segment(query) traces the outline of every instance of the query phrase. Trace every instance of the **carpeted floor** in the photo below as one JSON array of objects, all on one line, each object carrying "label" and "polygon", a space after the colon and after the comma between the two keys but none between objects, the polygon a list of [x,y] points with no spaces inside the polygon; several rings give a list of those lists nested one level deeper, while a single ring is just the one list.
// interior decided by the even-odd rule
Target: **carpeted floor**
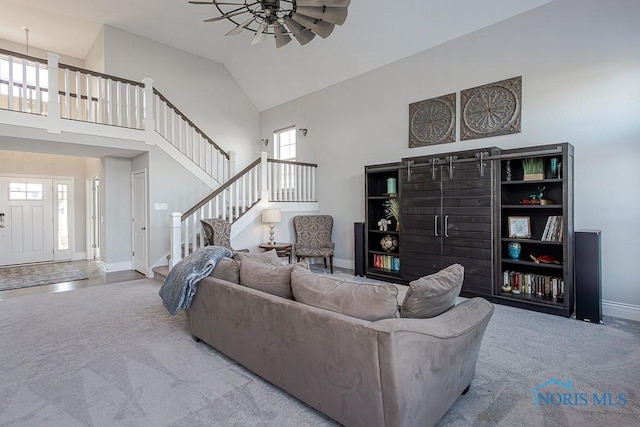
[{"label": "carpeted floor", "polygon": [[0,291],[5,290],[22,288],[57,283],[69,282],[71,281],[87,279],[87,275],[85,274],[68,261],[61,263],[52,263],[5,267],[0,268]]},{"label": "carpeted floor", "polygon": [[[47,425],[84,426],[88,425],[221,426],[334,426],[333,421],[257,377],[204,344],[194,342],[187,331],[183,312],[172,318],[164,308],[158,295],[160,282],[144,279],[60,293],[28,296],[0,302],[0,425]],[[631,426],[640,423],[640,336],[626,329],[591,324],[504,306],[498,306],[484,338],[475,378],[468,394],[461,397],[440,422],[438,426]],[[588,405],[534,405],[534,388],[553,379],[563,382],[571,381],[571,394],[585,394]],[[622,406],[594,405],[592,394],[597,393],[601,402],[603,393],[611,393],[611,403],[621,403],[619,393],[627,402]],[[557,384],[545,388],[550,393],[568,391]]]}]

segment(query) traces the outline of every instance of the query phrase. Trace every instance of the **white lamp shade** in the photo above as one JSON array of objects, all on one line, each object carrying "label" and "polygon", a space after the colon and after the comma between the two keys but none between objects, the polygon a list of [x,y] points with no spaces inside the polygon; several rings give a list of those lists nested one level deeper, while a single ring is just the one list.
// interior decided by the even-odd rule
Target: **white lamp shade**
[{"label": "white lamp shade", "polygon": [[262,214],[261,219],[263,223],[277,223],[281,222],[281,210],[279,209],[266,209],[261,212],[263,213]]}]

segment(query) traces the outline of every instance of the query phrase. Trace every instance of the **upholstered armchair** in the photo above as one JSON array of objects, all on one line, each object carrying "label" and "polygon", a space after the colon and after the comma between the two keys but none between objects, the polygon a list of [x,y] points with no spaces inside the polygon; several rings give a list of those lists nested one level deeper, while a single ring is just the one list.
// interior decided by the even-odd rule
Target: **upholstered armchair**
[{"label": "upholstered armchair", "polygon": [[333,218],[329,215],[300,215],[293,218],[295,237],[294,249],[297,261],[306,258],[323,258],[325,268],[327,268],[327,256],[330,261],[330,269],[332,274],[334,271],[333,266],[334,244],[331,240],[331,236],[333,224]]},{"label": "upholstered armchair", "polygon": [[227,220],[218,218],[200,219],[203,232],[203,240],[204,246],[215,245],[225,247],[233,251],[249,251],[246,249],[235,250],[231,247],[230,242],[231,225]]}]

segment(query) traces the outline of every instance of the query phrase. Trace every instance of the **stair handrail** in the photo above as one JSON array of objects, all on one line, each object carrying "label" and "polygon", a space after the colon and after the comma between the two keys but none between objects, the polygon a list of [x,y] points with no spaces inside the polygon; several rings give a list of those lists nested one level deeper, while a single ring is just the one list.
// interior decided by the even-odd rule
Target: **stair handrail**
[{"label": "stair handrail", "polygon": [[156,95],[164,102],[178,115],[189,125],[197,132],[209,143],[228,160],[230,159],[230,155],[220,147],[203,131],[196,125],[184,114],[174,105],[159,91],[154,87],[153,91],[155,96]]},{"label": "stair handrail", "polygon": [[[220,194],[226,190],[233,184],[261,163],[261,158],[258,158],[219,187],[210,194],[204,198],[181,216],[181,221],[184,221],[194,213],[200,209]],[[260,197],[256,202],[260,201],[262,199]],[[245,213],[242,211],[241,215]]]}]

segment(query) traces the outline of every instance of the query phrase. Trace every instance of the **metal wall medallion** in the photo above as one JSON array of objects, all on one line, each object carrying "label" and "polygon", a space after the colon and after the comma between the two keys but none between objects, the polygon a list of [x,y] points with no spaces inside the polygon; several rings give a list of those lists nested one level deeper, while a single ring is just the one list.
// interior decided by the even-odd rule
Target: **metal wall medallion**
[{"label": "metal wall medallion", "polygon": [[414,147],[451,142],[454,142],[456,137],[455,131],[456,111],[456,93],[451,94],[418,102],[409,105],[409,147]]},{"label": "metal wall medallion", "polygon": [[517,77],[461,91],[461,140],[465,140],[516,133],[521,132],[521,99],[522,77]]}]

